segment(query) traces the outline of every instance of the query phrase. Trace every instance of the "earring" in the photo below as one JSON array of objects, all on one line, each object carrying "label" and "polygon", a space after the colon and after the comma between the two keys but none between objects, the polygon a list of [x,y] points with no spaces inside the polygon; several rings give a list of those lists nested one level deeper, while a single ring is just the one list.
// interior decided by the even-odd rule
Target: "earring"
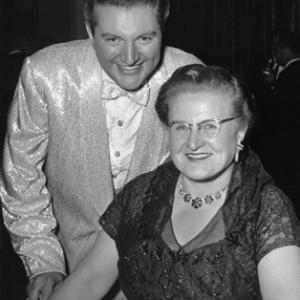
[{"label": "earring", "polygon": [[235,159],[234,157],[235,162],[238,162],[239,158],[239,152],[243,150],[244,148],[244,146],[240,140],[237,142],[237,143],[235,155]]}]

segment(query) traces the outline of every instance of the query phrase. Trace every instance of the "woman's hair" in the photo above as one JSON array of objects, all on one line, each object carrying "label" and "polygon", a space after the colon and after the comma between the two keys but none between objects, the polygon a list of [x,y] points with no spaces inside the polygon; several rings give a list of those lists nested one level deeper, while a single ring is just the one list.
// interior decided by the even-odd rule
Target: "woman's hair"
[{"label": "woman's hair", "polygon": [[129,8],[140,5],[147,5],[152,7],[157,8],[157,20],[160,26],[162,31],[163,31],[166,19],[169,13],[169,0],[84,0],[84,16],[85,20],[89,25],[93,34],[94,34],[94,30],[97,25],[97,19],[95,15],[95,7],[98,5],[103,5]]},{"label": "woman's hair", "polygon": [[172,97],[173,96],[182,92],[198,91],[205,90],[226,90],[232,93],[232,105],[234,116],[239,116],[242,123],[250,128],[253,124],[253,98],[247,86],[242,79],[239,78],[228,70],[217,66],[206,66],[199,64],[192,64],[178,68],[173,74],[161,87],[157,99],[155,108],[161,121],[166,125],[169,123],[169,102]]}]

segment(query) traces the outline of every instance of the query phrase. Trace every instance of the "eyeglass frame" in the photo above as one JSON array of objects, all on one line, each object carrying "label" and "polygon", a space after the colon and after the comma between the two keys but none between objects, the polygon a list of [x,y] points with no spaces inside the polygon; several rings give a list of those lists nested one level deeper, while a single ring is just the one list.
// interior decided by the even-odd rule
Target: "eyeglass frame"
[{"label": "eyeglass frame", "polygon": [[[220,134],[221,130],[221,125],[225,123],[236,119],[240,118],[242,117],[236,116],[238,117],[233,117],[222,119],[214,118],[201,121],[202,122],[192,124],[186,121],[184,121],[174,120],[167,123],[168,127],[170,127],[170,128],[175,124],[181,124],[188,125],[189,131],[189,135],[192,127],[197,126],[198,131],[199,130],[199,126],[202,123],[210,121],[214,121],[217,123],[218,129],[217,134],[213,136],[208,138],[209,139],[217,137]],[[204,138],[206,138],[205,136]]]}]

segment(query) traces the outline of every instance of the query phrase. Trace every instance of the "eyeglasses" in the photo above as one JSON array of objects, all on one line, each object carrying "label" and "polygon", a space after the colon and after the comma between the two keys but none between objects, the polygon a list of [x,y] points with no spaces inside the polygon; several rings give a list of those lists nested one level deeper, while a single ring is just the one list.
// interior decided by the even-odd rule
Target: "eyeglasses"
[{"label": "eyeglasses", "polygon": [[220,120],[216,118],[202,121],[202,122],[196,124],[192,124],[184,121],[179,121],[175,120],[168,123],[168,125],[171,129],[172,134],[176,135],[180,138],[187,138],[189,135],[191,131],[192,127],[196,126],[197,127],[197,131],[200,136],[205,139],[209,139],[214,138],[219,135],[219,134],[221,130],[221,126],[222,124],[236,119],[241,117],[230,117],[232,118],[228,118]]}]

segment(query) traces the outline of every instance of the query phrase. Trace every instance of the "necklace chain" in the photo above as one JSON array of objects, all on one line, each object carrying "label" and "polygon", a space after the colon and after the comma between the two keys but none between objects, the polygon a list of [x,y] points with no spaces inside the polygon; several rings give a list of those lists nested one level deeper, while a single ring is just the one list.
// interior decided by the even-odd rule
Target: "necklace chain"
[{"label": "necklace chain", "polygon": [[183,190],[182,181],[181,179],[179,190],[179,194],[182,195],[184,202],[189,203],[190,203],[193,208],[197,209],[202,207],[204,203],[205,204],[210,204],[217,200],[221,199],[223,195],[227,189],[227,186],[220,190],[216,192],[212,195],[208,195],[201,197],[198,196],[194,197],[189,193],[187,193]]}]

